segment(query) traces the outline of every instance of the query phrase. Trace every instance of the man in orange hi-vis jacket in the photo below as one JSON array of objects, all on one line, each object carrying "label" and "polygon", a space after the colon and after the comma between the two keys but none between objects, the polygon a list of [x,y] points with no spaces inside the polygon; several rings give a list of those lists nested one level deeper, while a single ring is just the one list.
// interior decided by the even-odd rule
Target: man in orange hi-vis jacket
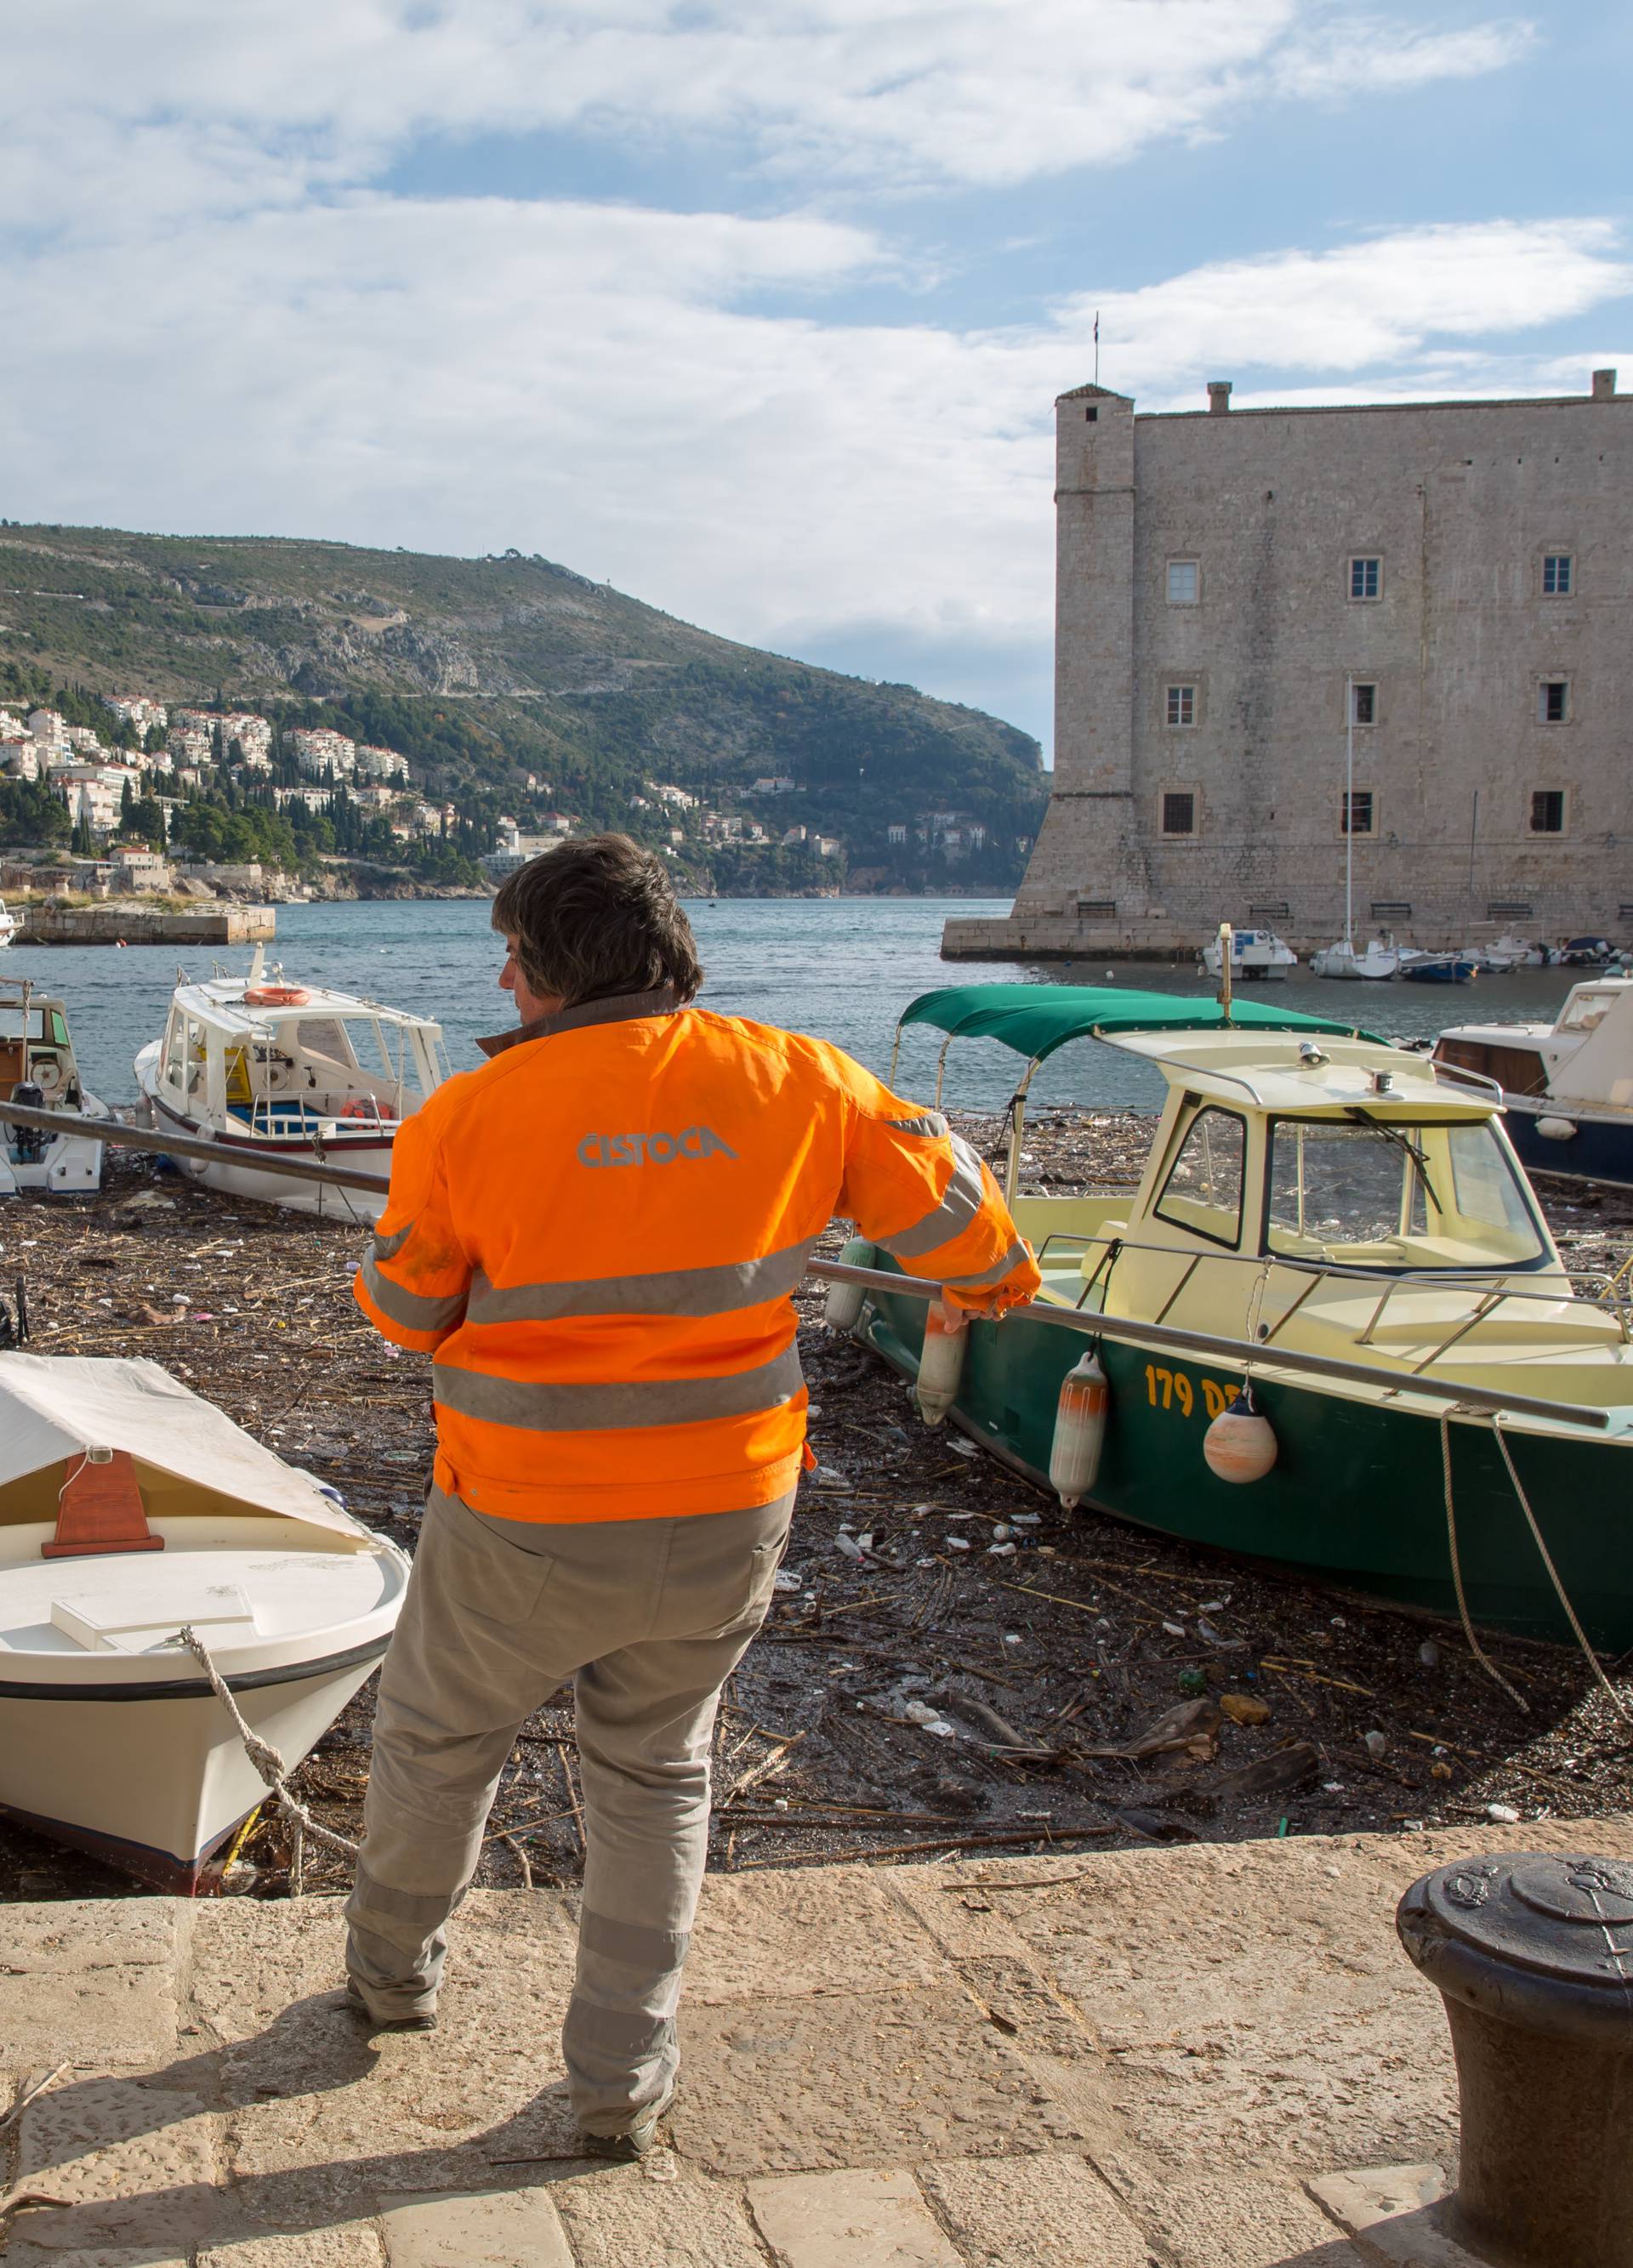
[{"label": "man in orange hi-vis jacket", "polygon": [[570,2093],[588,2150],[636,2157],[648,2147],[676,2082],[675,2008],[706,1852],[711,1734],[720,1689],[765,1617],[789,1527],[807,1422],[791,1294],[831,1216],[844,1215],[963,1309],[994,1314],[1034,1293],[1039,1275],[988,1170],[937,1114],[900,1100],[836,1047],[691,1005],[702,978],[691,930],[659,859],[616,835],[558,847],[506,880],[492,908],[521,1027],[483,1045],[490,1062],[445,1084],[397,1133],[388,1201],[354,1287],[364,1313],[398,1345],[432,1353],[439,1444],[418,1555],[380,1687],[362,1855],[347,1911],[349,1993],[373,2024],[423,2029],[433,2021],[449,1918],[474,1873],[496,1784],[521,1723],[566,1681],[574,1686],[587,1845],[577,1975],[562,2036]]}]

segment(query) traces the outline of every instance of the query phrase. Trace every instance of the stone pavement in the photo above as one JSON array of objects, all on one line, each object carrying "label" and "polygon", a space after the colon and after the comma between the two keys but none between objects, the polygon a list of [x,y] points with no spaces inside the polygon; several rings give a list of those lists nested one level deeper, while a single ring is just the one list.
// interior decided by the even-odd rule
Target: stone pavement
[{"label": "stone pavement", "polygon": [[71,2066],[1,2135],[13,2190],[63,2201],[12,2212],[4,2268],[1361,2268],[1363,2260],[1305,2186],[1323,2175],[1455,2158],[1455,2093],[1441,2004],[1399,1951],[1391,1920],[1399,1893],[1422,1871],[1518,1836],[1529,1847],[1633,1857],[1633,1820],[900,1867],[770,1870],[709,1878],[682,2013],[684,2077],[664,2147],[639,2167],[575,2158],[555,2047],[572,1970],[573,1913],[563,1894],[476,1893],[460,1915],[439,2031],[370,2038],[338,2002],[338,1905],[137,1900],[0,1909],[0,2117],[26,2083],[66,2060]]}]

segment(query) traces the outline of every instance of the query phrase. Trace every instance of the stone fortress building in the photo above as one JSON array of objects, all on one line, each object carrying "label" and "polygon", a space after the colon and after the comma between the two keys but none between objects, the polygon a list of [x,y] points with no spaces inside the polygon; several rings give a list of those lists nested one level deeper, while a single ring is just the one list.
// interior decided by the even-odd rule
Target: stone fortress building
[{"label": "stone fortress building", "polygon": [[[1086,385],[1057,401],[1056,766],[1051,806],[1009,918],[950,922],[946,958],[1165,954],[1198,946],[1223,921],[1273,927],[1302,952],[1344,935],[1346,849],[1352,850],[1356,943],[1382,927],[1421,946],[1456,944],[1506,928],[1540,938],[1633,932],[1633,399],[1601,370],[1585,397],[1230,411],[1229,384],[1210,384],[1206,412],[1135,416],[1132,399]],[[1353,722],[1353,785],[1344,784]]]}]

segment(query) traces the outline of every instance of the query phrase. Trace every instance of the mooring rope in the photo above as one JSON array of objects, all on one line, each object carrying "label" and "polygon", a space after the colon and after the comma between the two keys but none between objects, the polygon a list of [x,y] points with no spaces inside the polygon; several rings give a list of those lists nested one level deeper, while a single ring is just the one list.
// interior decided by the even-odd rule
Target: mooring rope
[{"label": "mooring rope", "polygon": [[341,1855],[356,1859],[359,1845],[321,1824],[287,1787],[288,1767],[277,1749],[254,1732],[244,1718],[231,1690],[214,1663],[206,1646],[191,1625],[183,1625],[179,1634],[181,1641],[198,1661],[214,1693],[229,1713],[248,1759],[295,1830],[295,1845],[292,1869],[292,1888],[299,1894],[301,1878],[301,1838],[308,1834],[315,1843]]},{"label": "mooring rope", "polygon": [[1492,1428],[1530,1531],[1563,1609],[1594,1678],[1623,1724],[1633,1727],[1633,1716],[1612,1688],[1579,1621],[1555,1567],[1513,1462],[1503,1427],[1494,1420]]},{"label": "mooring rope", "polygon": [[1442,1410],[1439,1419],[1449,1552],[1455,1594],[1463,1633],[1475,1660],[1491,1678],[1510,1696],[1523,1713],[1530,1714],[1529,1704],[1485,1653],[1475,1634],[1466,1600],[1457,1536],[1453,1496],[1449,1411]]}]

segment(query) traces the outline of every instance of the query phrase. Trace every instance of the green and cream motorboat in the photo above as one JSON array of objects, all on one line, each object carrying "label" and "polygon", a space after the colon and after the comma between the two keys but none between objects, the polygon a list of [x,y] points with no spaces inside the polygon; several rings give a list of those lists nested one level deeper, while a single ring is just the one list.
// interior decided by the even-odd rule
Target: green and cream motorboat
[{"label": "green and cream motorboat", "polygon": [[[1011,1049],[1025,1064],[1009,1111],[1008,1195],[1045,1279],[1036,1302],[957,1335],[955,1354],[931,1340],[956,1425],[1003,1462],[1041,1482],[1076,1470],[1061,1492],[1149,1529],[1295,1567],[1339,1585],[1451,1616],[1464,1608],[1473,1621],[1548,1638],[1569,1638],[1571,1607],[1597,1647],[1633,1646],[1633,1556],[1622,1524],[1633,1472],[1633,1346],[1613,1288],[1589,1297],[1570,1278],[1504,1130],[1500,1090],[1341,1023],[1247,1001],[1235,1005],[1109,988],[998,984],[936,990],[908,1007],[897,1038],[921,1025],[942,1033],[936,1101],[952,1042],[980,1039]],[[1145,1058],[1167,1079],[1166,1099],[1138,1188],[1052,1197],[1016,1195],[1027,1091],[1038,1065],[1064,1044],[1087,1036]],[[900,1373],[919,1378],[927,1305],[890,1282],[904,1275],[888,1257],[853,1244],[846,1258],[867,1270],[835,1297],[867,1300],[851,1327]],[[1105,1371],[1085,1443],[1060,1431],[1083,1426],[1083,1400],[1061,1390],[1088,1346]]]}]

